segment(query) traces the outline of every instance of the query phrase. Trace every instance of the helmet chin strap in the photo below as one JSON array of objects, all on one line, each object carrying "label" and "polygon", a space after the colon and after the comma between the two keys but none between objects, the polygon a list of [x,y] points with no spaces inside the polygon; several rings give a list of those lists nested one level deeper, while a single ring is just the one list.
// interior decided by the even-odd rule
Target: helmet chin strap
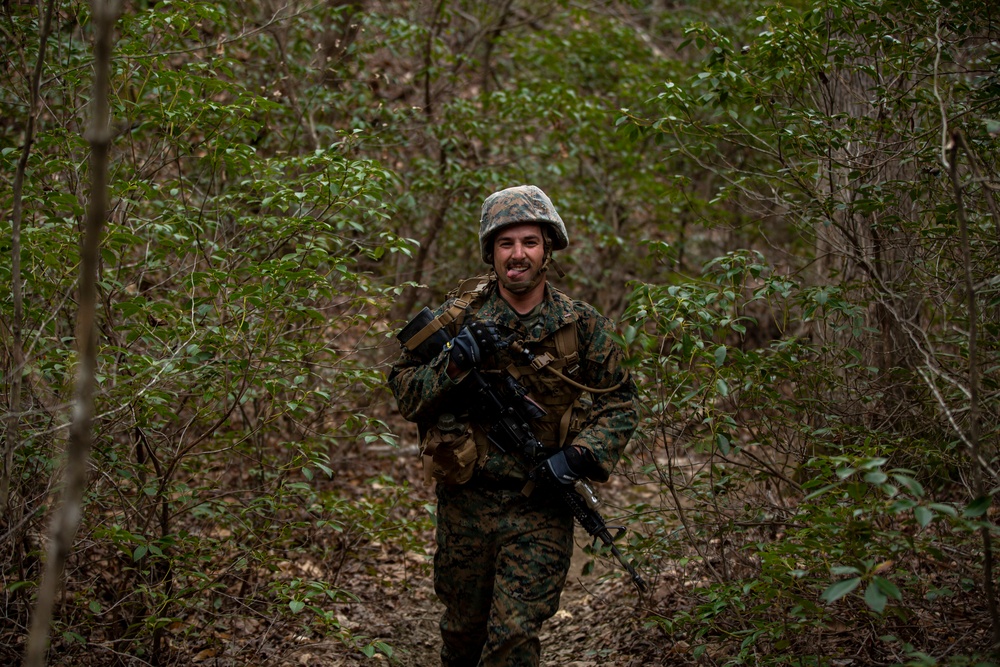
[{"label": "helmet chin strap", "polygon": [[544,274],[550,268],[554,269],[557,275],[561,278],[565,277],[565,273],[555,259],[550,248],[547,252],[539,271],[539,275]]}]

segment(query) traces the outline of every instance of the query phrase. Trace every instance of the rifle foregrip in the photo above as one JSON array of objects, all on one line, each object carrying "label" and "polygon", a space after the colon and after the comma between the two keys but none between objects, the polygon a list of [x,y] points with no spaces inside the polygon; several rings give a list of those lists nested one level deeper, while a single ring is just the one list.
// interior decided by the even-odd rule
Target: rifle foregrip
[{"label": "rifle foregrip", "polygon": [[603,517],[595,510],[589,507],[579,493],[570,487],[560,487],[564,503],[569,507],[575,517],[588,534],[594,537],[599,537],[607,544],[608,542],[601,533],[605,533],[610,539]]}]

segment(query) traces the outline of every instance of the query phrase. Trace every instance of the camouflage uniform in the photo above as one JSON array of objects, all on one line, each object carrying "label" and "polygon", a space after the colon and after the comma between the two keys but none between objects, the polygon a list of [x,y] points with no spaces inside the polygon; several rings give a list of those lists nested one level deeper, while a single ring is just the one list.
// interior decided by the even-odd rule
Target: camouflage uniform
[{"label": "camouflage uniform", "polygon": [[[435,556],[435,591],[447,607],[441,623],[443,641],[442,661],[445,666],[538,665],[540,649],[538,634],[543,622],[556,612],[572,554],[573,517],[543,488],[536,488],[529,498],[521,493],[525,473],[514,456],[490,447],[480,459],[475,477],[466,485],[438,485],[438,547]],[[559,443],[559,418],[580,392],[549,373],[525,374],[520,380],[549,414],[533,427],[537,438],[554,452],[563,444],[578,445],[592,452],[600,467],[591,477],[600,481],[606,480],[638,423],[636,389],[622,363],[622,350],[611,338],[612,324],[588,304],[571,299],[548,284],[543,302],[533,313],[528,331],[521,318],[500,295],[495,283],[470,307],[466,317],[494,321],[504,335],[514,332],[534,354],[554,353],[554,333],[568,323],[575,323],[579,362],[562,371],[581,384],[598,389],[621,385],[609,393],[591,394],[592,403],[564,443]],[[433,423],[441,412],[468,414],[462,382],[456,383],[447,373],[449,358],[446,350],[424,364],[405,350],[391,371],[389,382],[403,416],[424,426]],[[502,349],[479,369],[488,379],[524,363]],[[452,304],[450,300],[434,314],[439,314]],[[484,432],[480,427],[476,436],[482,443]]]}]

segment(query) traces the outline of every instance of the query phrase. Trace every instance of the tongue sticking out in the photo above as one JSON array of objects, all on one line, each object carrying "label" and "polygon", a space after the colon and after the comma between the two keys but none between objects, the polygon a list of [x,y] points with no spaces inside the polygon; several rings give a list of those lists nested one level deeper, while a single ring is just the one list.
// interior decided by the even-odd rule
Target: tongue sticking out
[{"label": "tongue sticking out", "polygon": [[507,274],[507,278],[511,280],[515,280],[522,275],[528,271],[527,267],[522,267],[518,268],[514,268],[508,269]]}]

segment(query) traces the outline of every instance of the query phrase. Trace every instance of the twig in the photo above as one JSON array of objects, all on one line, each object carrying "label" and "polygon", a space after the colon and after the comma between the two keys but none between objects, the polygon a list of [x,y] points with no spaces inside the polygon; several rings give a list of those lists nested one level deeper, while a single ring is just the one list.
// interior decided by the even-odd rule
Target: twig
[{"label": "twig", "polygon": [[45,55],[54,9],[55,0],[48,0],[39,35],[39,49],[30,84],[29,107],[23,147],[18,162],[13,183],[11,292],[14,312],[11,324],[12,340],[12,362],[9,376],[11,380],[6,437],[3,452],[3,469],[0,475],[0,511],[7,515],[10,496],[10,483],[13,476],[13,454],[20,441],[21,399],[22,375],[25,362],[22,334],[24,321],[21,270],[21,234],[23,215],[23,185],[34,136],[35,121],[38,115],[41,73],[44,67]]}]

